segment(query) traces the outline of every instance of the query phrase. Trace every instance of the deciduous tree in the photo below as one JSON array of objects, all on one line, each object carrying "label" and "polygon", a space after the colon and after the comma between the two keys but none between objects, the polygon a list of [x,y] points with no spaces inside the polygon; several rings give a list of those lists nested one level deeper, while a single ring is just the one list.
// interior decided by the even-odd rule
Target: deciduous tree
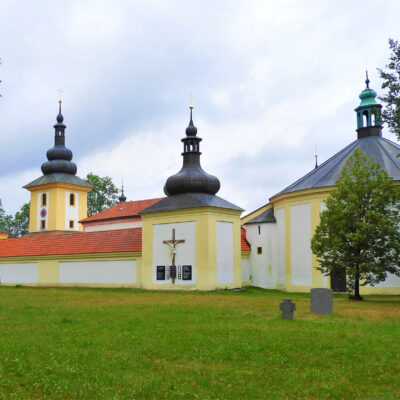
[{"label": "deciduous tree", "polygon": [[343,271],[347,274],[347,289],[354,299],[363,299],[360,295],[360,285],[374,285],[382,281],[387,277],[388,273],[400,275],[400,218],[399,214],[400,196],[400,190],[379,164],[369,159],[361,150],[356,149],[354,153],[347,161],[337,182],[337,187],[326,201],[326,210],[321,213],[321,219],[311,242],[312,251],[316,254],[320,265],[319,269],[326,275]]},{"label": "deciduous tree", "polygon": [[94,187],[88,194],[88,216],[96,214],[112,206],[118,202],[118,190],[112,181],[111,177],[100,177],[90,172],[86,177],[85,181]]}]

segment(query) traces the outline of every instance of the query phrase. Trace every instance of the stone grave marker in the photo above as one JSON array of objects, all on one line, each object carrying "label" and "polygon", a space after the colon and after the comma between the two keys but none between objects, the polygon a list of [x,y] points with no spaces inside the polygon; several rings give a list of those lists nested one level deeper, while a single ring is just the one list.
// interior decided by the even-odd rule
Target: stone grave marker
[{"label": "stone grave marker", "polygon": [[333,294],[332,289],[324,288],[314,288],[310,290],[311,306],[310,304],[311,309],[311,313],[322,314],[333,314]]},{"label": "stone grave marker", "polygon": [[280,309],[282,312],[282,319],[293,319],[294,317],[294,312],[296,309],[296,304],[291,302],[293,301],[290,299],[284,299],[283,299],[281,304],[280,302]]}]

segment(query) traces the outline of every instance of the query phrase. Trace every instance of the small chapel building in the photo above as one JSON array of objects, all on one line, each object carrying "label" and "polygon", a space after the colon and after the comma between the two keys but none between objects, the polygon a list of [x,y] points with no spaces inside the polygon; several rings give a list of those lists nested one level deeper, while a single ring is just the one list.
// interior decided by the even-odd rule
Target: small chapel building
[{"label": "small chapel building", "polygon": [[[316,257],[311,251],[310,244],[312,236],[320,220],[320,214],[325,208],[325,201],[332,191],[348,158],[353,154],[356,148],[361,149],[369,158],[373,157],[396,183],[400,185],[400,146],[382,136],[381,113],[381,105],[376,102],[376,92],[369,87],[369,80],[367,75],[366,87],[360,95],[361,103],[355,110],[357,119],[357,139],[326,161],[298,180],[270,198],[268,203],[244,217],[242,223],[246,229],[246,237],[252,247],[249,260],[251,277],[249,279],[252,285],[264,288],[277,289],[293,292],[307,292],[314,287],[327,287],[340,292],[346,292],[346,276],[342,274],[333,276],[324,276],[316,269],[318,265]],[[360,292],[366,294],[400,294],[400,277],[388,273],[386,280],[373,287],[364,285]]]}]

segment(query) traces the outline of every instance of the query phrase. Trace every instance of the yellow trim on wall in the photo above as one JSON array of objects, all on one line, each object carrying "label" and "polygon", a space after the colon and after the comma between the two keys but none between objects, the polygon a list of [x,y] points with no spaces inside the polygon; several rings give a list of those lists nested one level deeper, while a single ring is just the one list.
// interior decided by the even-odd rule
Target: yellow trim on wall
[{"label": "yellow trim on wall", "polygon": [[241,217],[241,221],[242,225],[244,225],[249,221],[254,218],[255,218],[271,208],[272,208],[272,204],[271,203],[267,203],[267,204],[259,208],[242,218]]}]

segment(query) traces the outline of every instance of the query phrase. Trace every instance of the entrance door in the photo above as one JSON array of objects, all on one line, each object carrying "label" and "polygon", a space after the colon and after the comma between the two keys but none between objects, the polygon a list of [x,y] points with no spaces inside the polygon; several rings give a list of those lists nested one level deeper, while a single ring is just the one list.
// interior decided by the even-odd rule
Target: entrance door
[{"label": "entrance door", "polygon": [[335,292],[346,292],[346,273],[343,271],[337,271],[331,274],[331,289]]}]

